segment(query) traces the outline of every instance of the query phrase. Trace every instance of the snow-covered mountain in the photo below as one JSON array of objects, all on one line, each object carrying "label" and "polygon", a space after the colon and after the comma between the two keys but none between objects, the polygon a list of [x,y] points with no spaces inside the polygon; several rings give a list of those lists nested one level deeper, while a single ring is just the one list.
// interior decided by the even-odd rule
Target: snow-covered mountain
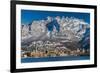
[{"label": "snow-covered mountain", "polygon": [[84,20],[72,17],[68,18],[70,17],[64,17],[60,18],[59,16],[55,17],[47,17],[47,20],[35,20],[31,23],[30,24],[22,25],[21,30],[21,38],[22,44],[28,43],[33,41],[40,40],[44,40],[48,39],[46,40],[53,39],[51,40],[58,39],[63,39],[73,42],[78,41],[82,41],[83,38],[84,40],[85,36],[86,38],[85,33],[88,31],[86,30],[90,28],[88,22],[87,24]]}]

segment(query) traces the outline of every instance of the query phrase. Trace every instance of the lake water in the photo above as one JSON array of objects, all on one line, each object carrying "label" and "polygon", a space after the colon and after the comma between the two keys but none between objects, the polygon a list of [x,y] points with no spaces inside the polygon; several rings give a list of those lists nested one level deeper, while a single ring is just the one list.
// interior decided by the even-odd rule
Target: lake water
[{"label": "lake water", "polygon": [[90,58],[90,56],[66,56],[68,57],[64,56],[63,57],[61,56],[59,57],[49,57],[37,58],[21,58],[21,63],[25,63],[36,62],[44,62],[57,61],[66,61],[79,60],[89,60]]}]

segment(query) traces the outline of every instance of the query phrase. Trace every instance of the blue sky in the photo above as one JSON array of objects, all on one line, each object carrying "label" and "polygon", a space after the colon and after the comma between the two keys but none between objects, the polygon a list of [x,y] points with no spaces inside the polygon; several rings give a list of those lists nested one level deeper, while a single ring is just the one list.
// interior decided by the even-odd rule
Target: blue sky
[{"label": "blue sky", "polygon": [[69,17],[73,17],[81,19],[83,19],[85,22],[90,23],[90,14],[88,13],[82,13],[76,12],[78,13],[74,12],[60,12],[56,11],[58,12],[54,11],[45,11],[31,10],[21,10],[21,24],[28,24],[32,22],[34,20],[46,20],[47,16],[56,17],[56,16],[60,16],[60,17],[64,16],[67,17],[65,16]]}]

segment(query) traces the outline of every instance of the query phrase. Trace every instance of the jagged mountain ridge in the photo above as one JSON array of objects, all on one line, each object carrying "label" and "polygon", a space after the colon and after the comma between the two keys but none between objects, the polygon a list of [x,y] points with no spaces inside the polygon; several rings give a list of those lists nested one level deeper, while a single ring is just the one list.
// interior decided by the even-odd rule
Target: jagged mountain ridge
[{"label": "jagged mountain ridge", "polygon": [[[34,21],[31,23],[27,25],[22,25],[21,30],[21,38],[22,44],[26,44],[33,41],[44,40],[49,40],[50,38],[50,33],[51,35],[52,33],[52,36],[53,41],[55,39],[63,39],[74,42],[76,41],[79,42],[77,41],[82,41],[83,43],[82,38],[83,40],[86,36],[85,35],[87,34],[85,34],[87,30],[88,28],[89,30],[89,24],[82,20],[83,19],[72,18],[74,17],[67,18],[69,17],[61,18],[58,17],[54,18],[50,17],[46,20],[42,20]],[[52,21],[57,21],[57,22],[60,26],[60,30],[58,33],[56,26],[53,26],[53,28],[52,32],[53,33],[50,32],[52,31],[48,31],[47,27],[45,26],[51,22],[54,22]]]}]

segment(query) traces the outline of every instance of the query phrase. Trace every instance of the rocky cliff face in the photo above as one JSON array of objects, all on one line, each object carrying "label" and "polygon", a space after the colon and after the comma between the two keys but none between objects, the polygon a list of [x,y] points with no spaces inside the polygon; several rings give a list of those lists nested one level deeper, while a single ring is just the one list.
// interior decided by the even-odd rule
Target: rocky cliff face
[{"label": "rocky cliff face", "polygon": [[[53,40],[56,39],[61,39],[65,40],[63,39],[73,42],[77,41],[76,42],[80,41],[87,36],[84,36],[87,34],[85,34],[87,30],[87,29],[91,29],[89,28],[89,24],[84,21],[83,20],[72,17],[68,18],[70,17],[61,17],[63,18],[58,17],[52,18],[54,17],[50,17],[46,20],[42,20],[34,21],[31,23],[26,25],[22,25],[21,30],[21,37],[22,43],[28,43],[34,41],[40,40],[53,39]],[[47,25],[51,26],[53,27],[48,27],[47,29]],[[47,30],[51,28],[54,30]],[[58,27],[59,28],[59,32],[58,29]],[[57,23],[54,22],[56,21]],[[59,27],[58,26],[59,24]]]}]

